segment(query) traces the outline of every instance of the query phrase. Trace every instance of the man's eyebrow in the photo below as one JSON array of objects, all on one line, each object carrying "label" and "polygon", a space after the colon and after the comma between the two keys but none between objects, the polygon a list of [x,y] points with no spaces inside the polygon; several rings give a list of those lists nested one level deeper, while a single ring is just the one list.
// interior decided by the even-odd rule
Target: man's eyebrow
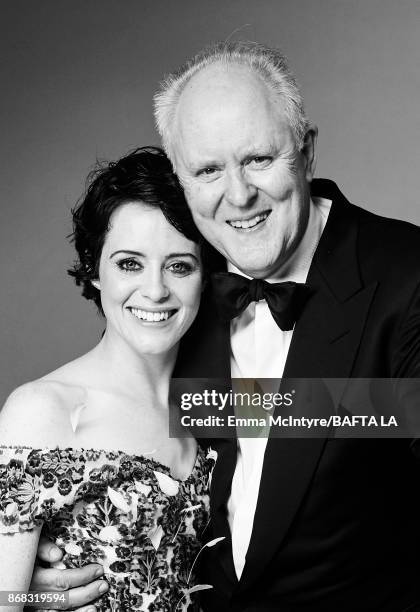
[{"label": "man's eyebrow", "polygon": [[[255,156],[274,155],[278,153],[278,148],[273,142],[268,144],[260,144],[252,145],[242,152],[240,156],[241,159],[246,159]],[[192,161],[188,165],[189,170],[193,172],[199,171],[205,168],[218,168],[224,165],[222,163],[214,158],[208,158],[196,161]]]},{"label": "man's eyebrow", "polygon": [[269,155],[274,155],[277,151],[276,145],[272,144],[267,144],[259,146],[260,145],[254,145],[248,148],[244,153],[244,157],[258,156]]},{"label": "man's eyebrow", "polygon": [[220,166],[220,162],[218,162],[214,159],[210,158],[206,159],[192,162],[189,164],[189,168],[194,171],[209,167],[216,167]]},{"label": "man's eyebrow", "polygon": [[124,253],[124,254],[140,256],[141,257],[145,257],[145,255],[139,251],[129,250],[121,249],[123,250],[118,250],[114,252],[110,255],[110,258],[114,257],[115,255]]}]

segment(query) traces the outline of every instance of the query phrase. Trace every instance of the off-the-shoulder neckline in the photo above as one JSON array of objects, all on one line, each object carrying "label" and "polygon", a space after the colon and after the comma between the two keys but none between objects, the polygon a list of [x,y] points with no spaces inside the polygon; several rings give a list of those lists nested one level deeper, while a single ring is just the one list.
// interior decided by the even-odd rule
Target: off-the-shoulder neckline
[{"label": "off-the-shoulder neckline", "polygon": [[32,452],[38,452],[42,453],[53,452],[71,452],[84,454],[89,453],[99,453],[100,455],[109,454],[114,455],[120,459],[126,457],[136,462],[153,464],[158,468],[163,469],[166,474],[175,481],[184,485],[194,478],[194,474],[205,458],[205,453],[204,449],[197,445],[197,451],[194,463],[190,475],[185,479],[179,479],[174,477],[171,473],[171,468],[167,465],[145,454],[133,454],[122,450],[112,449],[82,448],[70,447],[61,448],[57,446],[55,447],[45,447],[39,448],[23,445],[0,445],[0,452],[5,449],[12,450],[28,450]]}]

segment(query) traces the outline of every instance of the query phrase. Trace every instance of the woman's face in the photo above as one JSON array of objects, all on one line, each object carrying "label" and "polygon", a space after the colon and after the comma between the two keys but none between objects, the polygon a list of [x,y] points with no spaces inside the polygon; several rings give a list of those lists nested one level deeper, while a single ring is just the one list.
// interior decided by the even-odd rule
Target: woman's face
[{"label": "woman's face", "polygon": [[159,208],[149,206],[141,202],[132,202],[121,205],[112,215],[100,259],[99,280],[93,282],[101,292],[102,307],[107,321],[107,335],[116,335],[141,354],[158,354],[166,352],[178,343],[192,323],[198,310],[202,285],[202,271],[199,246],[185,237],[168,222]]}]

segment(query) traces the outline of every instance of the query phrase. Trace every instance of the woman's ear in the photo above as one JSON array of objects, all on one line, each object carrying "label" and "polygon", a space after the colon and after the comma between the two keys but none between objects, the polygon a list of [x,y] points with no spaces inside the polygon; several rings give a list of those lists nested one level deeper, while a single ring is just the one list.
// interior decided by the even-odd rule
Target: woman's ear
[{"label": "woman's ear", "polygon": [[100,281],[97,279],[93,280],[91,280],[91,284],[97,289],[100,291],[101,287],[100,286]]}]

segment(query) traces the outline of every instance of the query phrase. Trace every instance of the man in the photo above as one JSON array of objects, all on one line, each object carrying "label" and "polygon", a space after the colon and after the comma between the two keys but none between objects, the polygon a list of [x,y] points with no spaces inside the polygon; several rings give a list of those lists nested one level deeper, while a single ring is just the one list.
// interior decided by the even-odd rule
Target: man
[{"label": "man", "polygon": [[[186,377],[232,377],[385,378],[419,377],[420,369],[420,230],[408,224],[384,219],[349,204],[333,182],[314,179],[316,130],[305,117],[299,91],[283,57],[277,51],[255,44],[221,44],[199,55],[166,81],[156,99],[157,124],[165,147],[182,184],[196,223],[205,238],[226,258],[228,270],[240,276],[277,282],[306,283],[310,291],[293,327],[276,323],[262,292],[229,323],[218,318],[208,298],[194,329],[181,348],[176,375]],[[221,443],[212,485],[212,535],[226,539],[203,555],[202,577],[213,589],[203,592],[203,610],[270,611],[414,611],[420,603],[419,562],[420,526],[420,487],[415,461],[416,445],[410,440],[325,439],[270,439]],[[87,601],[87,588],[80,587],[81,598],[73,597],[74,606]],[[69,587],[81,584],[82,573],[74,581],[69,572]],[[89,581],[87,568],[82,580]]]}]

